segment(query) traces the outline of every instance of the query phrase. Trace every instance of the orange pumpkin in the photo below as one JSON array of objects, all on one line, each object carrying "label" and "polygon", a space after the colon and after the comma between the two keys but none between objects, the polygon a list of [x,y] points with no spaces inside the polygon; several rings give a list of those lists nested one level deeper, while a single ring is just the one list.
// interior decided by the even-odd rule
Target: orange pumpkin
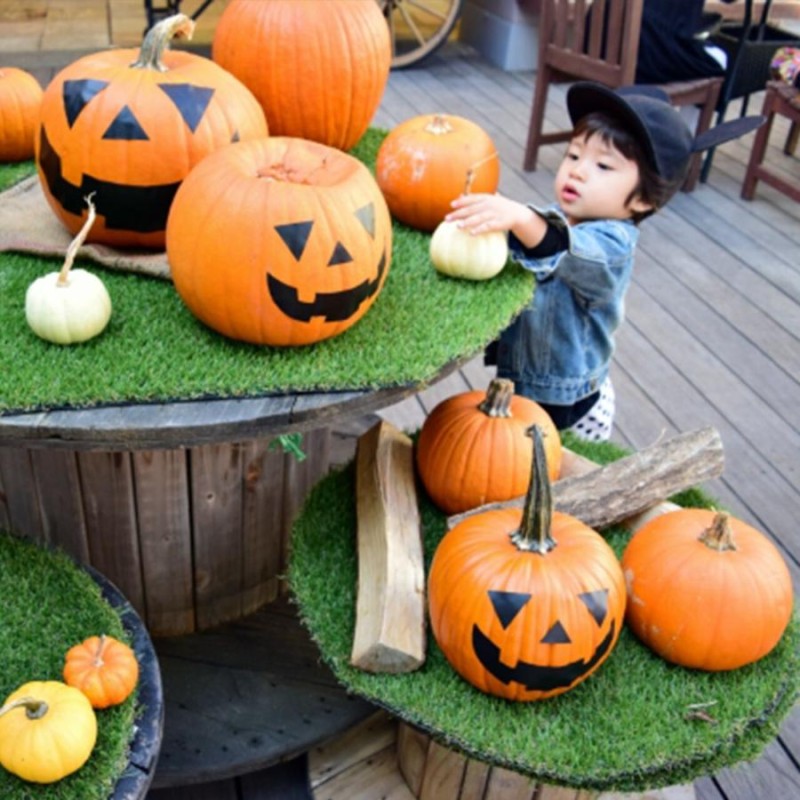
[{"label": "orange pumpkin", "polygon": [[0,67],[0,162],[15,162],[32,158],[34,154],[34,140],[39,118],[39,109],[43,94],[43,90],[35,77],[22,69],[11,67]]},{"label": "orange pumpkin", "polygon": [[494,193],[498,188],[500,168],[497,151],[491,138],[479,125],[467,119],[453,115],[435,114],[414,117],[393,128],[381,144],[376,158],[376,177],[394,217],[408,226],[432,232],[443,220],[455,198],[468,191]]},{"label": "orange pumpkin", "polygon": [[231,0],[221,15],[214,33],[212,52],[213,59],[249,87],[261,103],[273,134],[308,139],[345,150],[352,148],[365,132],[380,103],[390,71],[392,53],[388,27],[378,4],[371,0]]},{"label": "orange pumpkin", "polygon": [[54,212],[73,235],[79,231],[85,216],[85,196],[93,192],[98,217],[87,240],[123,247],[163,248],[167,213],[179,185],[190,169],[209,153],[234,141],[266,136],[268,132],[264,115],[257,101],[243,85],[208,59],[186,52],[164,51],[173,36],[191,34],[193,23],[183,14],[162,20],[148,32],[140,52],[133,49],[110,50],[82,57],[59,72],[47,87],[42,102],[42,124],[37,136],[36,153],[39,175],[46,198]]},{"label": "orange pumpkin", "polygon": [[593,674],[612,652],[622,628],[626,599],[623,575],[614,552],[600,535],[574,517],[554,511],[545,465],[540,429],[534,426],[534,467],[524,509],[491,510],[467,517],[445,535],[435,551],[428,580],[428,598],[431,626],[436,642],[455,671],[481,691],[510,700],[523,701],[540,700],[566,692]]},{"label": "orange pumpkin", "polygon": [[424,422],[416,445],[416,464],[421,481],[434,503],[448,514],[458,513],[487,503],[507,500],[525,494],[530,478],[533,457],[527,430],[536,423],[543,431],[548,477],[555,481],[560,474],[562,451],[559,433],[549,416],[536,402],[514,393],[513,382],[506,379],[493,379],[486,391],[468,391],[449,398],[438,404]]},{"label": "orange pumpkin", "polygon": [[622,561],[629,596],[627,622],[638,638],[664,659],[683,666],[711,671],[731,670],[759,660],[775,647],[789,623],[794,605],[791,576],[784,560],[775,546],[760,531],[729,515],[704,509],[680,509],[653,518],[634,535],[625,550]]},{"label": "orange pumpkin", "polygon": [[308,344],[338,335],[356,323],[376,301],[388,274],[391,257],[391,220],[382,195],[368,169],[354,157],[324,145],[293,137],[273,137],[230,146],[210,156],[195,168],[178,191],[167,225],[167,251],[175,287],[188,308],[204,323],[225,336],[253,343],[284,346]]},{"label": "orange pumpkin", "polygon": [[66,684],[80,690],[89,700],[93,708],[101,709],[122,703],[133,691],[138,681],[139,671],[138,662],[134,653],[128,645],[110,636],[103,635],[90,637],[71,648],[66,654],[63,675]]}]

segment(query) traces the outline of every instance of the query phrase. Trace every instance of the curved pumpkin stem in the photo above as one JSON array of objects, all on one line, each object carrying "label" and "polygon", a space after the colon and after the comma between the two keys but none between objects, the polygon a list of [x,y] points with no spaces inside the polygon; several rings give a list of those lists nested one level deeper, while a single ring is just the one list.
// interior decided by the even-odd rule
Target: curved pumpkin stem
[{"label": "curved pumpkin stem", "polygon": [[65,260],[56,281],[56,286],[65,287],[69,285],[69,272],[73,264],[78,251],[84,242],[96,218],[96,211],[92,199],[94,192],[84,198],[88,207],[88,213],[87,218],[81,229],[70,244],[66,253]]},{"label": "curved pumpkin stem", "polygon": [[511,418],[510,405],[514,392],[514,384],[510,379],[494,378],[490,383],[487,389],[485,398],[478,407],[480,411],[490,417],[503,418]]},{"label": "curved pumpkin stem", "polygon": [[147,32],[142,44],[137,60],[131,64],[131,68],[151,69],[161,72],[167,71],[161,60],[163,53],[173,38],[180,37],[191,39],[195,28],[195,22],[185,14],[176,14],[162,20],[155,25]]},{"label": "curved pumpkin stem", "polygon": [[519,529],[511,537],[513,543],[521,550],[535,552],[543,555],[555,548],[556,542],[551,536],[553,504],[551,488],[542,438],[542,429],[537,424],[526,431],[533,439],[533,456],[532,473],[525,501],[522,521]]},{"label": "curved pumpkin stem", "polygon": [[734,541],[730,523],[729,513],[721,512],[717,512],[712,523],[698,538],[702,543],[711,548],[720,552],[729,551],[734,551],[738,549]]},{"label": "curved pumpkin stem", "polygon": [[464,190],[463,194],[470,194],[476,171],[482,166],[492,160],[498,157],[496,150],[495,152],[477,162],[470,167],[467,171]]},{"label": "curved pumpkin stem", "polygon": [[27,718],[33,720],[40,719],[46,715],[49,709],[48,705],[45,701],[26,696],[0,707],[0,717],[16,708],[25,707]]}]

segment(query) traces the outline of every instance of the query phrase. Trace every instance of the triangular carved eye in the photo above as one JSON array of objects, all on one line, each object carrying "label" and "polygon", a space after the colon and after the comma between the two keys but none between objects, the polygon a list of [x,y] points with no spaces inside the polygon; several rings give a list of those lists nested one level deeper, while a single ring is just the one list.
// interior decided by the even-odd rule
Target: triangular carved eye
[{"label": "triangular carved eye", "polygon": [[149,140],[148,136],[141,126],[128,106],[126,105],[120,111],[117,116],[111,123],[102,138],[106,140],[123,140],[127,141],[140,140]]},{"label": "triangular carved eye", "polygon": [[91,79],[83,80],[68,80],[63,83],[62,92],[65,112],[69,127],[73,126],[75,121],[83,109],[94,97],[108,86],[110,82]]},{"label": "triangular carved eye", "polygon": [[297,261],[299,261],[306,246],[313,225],[313,221],[306,221],[275,226],[276,231],[289,249]]},{"label": "triangular carved eye", "polygon": [[531,593],[524,593],[497,591],[489,591],[488,593],[496,614],[503,628],[506,629],[531,598]]},{"label": "triangular carved eye", "polygon": [[375,208],[372,202],[355,211],[355,216],[361,223],[371,238],[375,238]]},{"label": "triangular carved eye", "polygon": [[560,622],[557,621],[550,629],[541,640],[541,643],[548,644],[570,644],[571,640],[565,629],[563,627]]},{"label": "triangular carved eye", "polygon": [[579,599],[584,603],[596,622],[598,626],[602,625],[608,613],[608,589],[603,589],[578,595]]},{"label": "triangular carved eye", "polygon": [[188,84],[159,84],[159,88],[166,94],[176,107],[189,128],[194,133],[203,117],[214,93],[214,89],[195,86]]},{"label": "triangular carved eye", "polygon": [[334,266],[352,262],[352,257],[346,248],[341,243],[337,243],[336,247],[335,247],[327,266]]}]

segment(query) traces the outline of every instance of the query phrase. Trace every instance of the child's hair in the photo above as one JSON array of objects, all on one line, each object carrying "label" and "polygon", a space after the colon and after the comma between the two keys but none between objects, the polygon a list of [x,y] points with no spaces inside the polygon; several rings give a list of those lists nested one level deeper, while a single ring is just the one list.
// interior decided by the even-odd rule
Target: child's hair
[{"label": "child's hair", "polygon": [[653,206],[652,210],[633,214],[631,219],[637,224],[664,206],[677,191],[683,180],[669,182],[662,178],[651,165],[639,141],[617,119],[602,112],[593,112],[580,119],[573,130],[572,136],[589,138],[596,134],[600,136],[604,143],[612,145],[626,158],[635,162],[639,170],[640,180],[626,202],[630,202],[637,194],[645,202]]}]

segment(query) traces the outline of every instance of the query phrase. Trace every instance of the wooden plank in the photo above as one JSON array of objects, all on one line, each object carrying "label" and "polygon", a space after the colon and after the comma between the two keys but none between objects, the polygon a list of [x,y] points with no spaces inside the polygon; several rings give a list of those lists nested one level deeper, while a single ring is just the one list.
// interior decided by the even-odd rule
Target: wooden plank
[{"label": "wooden plank", "polygon": [[397,745],[397,752],[399,769],[414,796],[419,797],[423,782],[430,741],[430,737],[407,723],[401,722],[398,724]]},{"label": "wooden plank", "polygon": [[460,794],[459,800],[485,800],[487,791],[487,786],[490,776],[491,768],[489,765],[470,758],[467,762]]},{"label": "wooden plank", "polygon": [[89,545],[81,494],[80,478],[75,454],[69,451],[31,450],[30,456],[37,493],[39,497],[45,540],[62,549],[81,562],[89,562]]},{"label": "wooden plank", "polygon": [[373,755],[367,764],[358,764],[339,774],[329,781],[316,788],[313,795],[316,800],[388,800],[414,800],[414,796],[410,792],[397,768],[395,749],[391,746]]},{"label": "wooden plank", "polygon": [[121,590],[144,620],[146,613],[139,547],[131,459],[130,454],[100,451],[77,453],[77,459],[81,482],[84,511],[86,523],[90,563]]},{"label": "wooden plank", "polygon": [[485,800],[537,800],[547,798],[539,792],[539,785],[536,780],[504,768],[493,767],[490,772],[485,795]]},{"label": "wooden plank", "polygon": [[284,456],[280,448],[275,448],[270,439],[260,439],[247,442],[242,444],[243,470],[243,484],[242,544],[244,553],[242,583],[242,611],[245,615],[278,597],[283,546],[281,525],[282,519],[281,503],[284,491]]},{"label": "wooden plank", "polygon": [[345,733],[312,749],[309,753],[308,761],[309,765],[308,769],[310,785],[314,789],[361,762],[368,761],[378,753],[394,745],[398,737],[398,723],[385,712],[379,711],[364,720]]},{"label": "wooden plank", "polygon": [[46,533],[42,520],[30,456],[27,450],[14,447],[0,447],[0,483],[3,488],[2,504],[4,508],[3,516],[11,531],[24,535],[35,542],[46,542]]},{"label": "wooden plank", "polygon": [[192,526],[189,491],[188,460],[186,450],[166,450],[134,451],[132,460],[136,492],[136,508],[146,607],[146,623],[153,636],[177,635],[194,631],[196,624],[194,609],[194,589],[192,555]]},{"label": "wooden plank", "polygon": [[441,798],[458,798],[464,775],[466,760],[464,756],[431,740],[428,748],[423,778],[418,796],[419,800],[441,800]]},{"label": "wooden plank", "polygon": [[414,467],[413,443],[409,437],[387,422],[381,420],[360,438],[356,457],[356,499],[358,576],[355,629],[350,662],[358,668],[370,672],[402,673],[416,670],[424,663],[426,650],[425,576],[421,525]]},{"label": "wooden plank", "polygon": [[196,447],[190,450],[192,534],[193,539],[195,604],[197,629],[202,630],[242,616],[242,579],[243,569],[242,516],[242,447],[237,443]]}]

